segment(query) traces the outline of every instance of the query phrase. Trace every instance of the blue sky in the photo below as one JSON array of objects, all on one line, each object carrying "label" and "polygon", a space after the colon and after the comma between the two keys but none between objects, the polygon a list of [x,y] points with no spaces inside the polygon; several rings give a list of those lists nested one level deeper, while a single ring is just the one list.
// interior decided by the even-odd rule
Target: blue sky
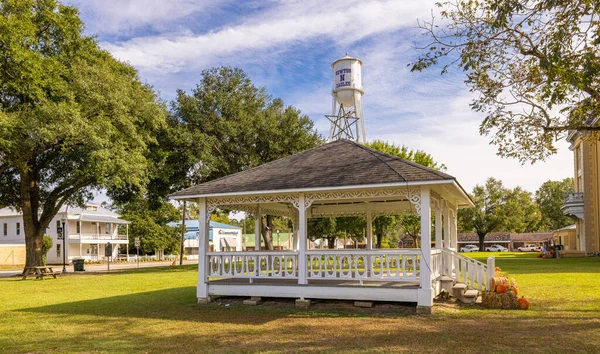
[{"label": "blue sky", "polygon": [[478,136],[478,126],[484,116],[470,110],[468,105],[473,96],[464,84],[464,74],[457,69],[442,77],[437,68],[421,73],[411,73],[406,65],[416,58],[415,44],[424,40],[416,28],[418,20],[430,20],[435,1],[426,0],[360,1],[349,0],[339,1],[305,0],[298,1],[158,0],[68,0],[79,8],[88,33],[96,35],[101,45],[119,59],[130,63],[139,70],[141,78],[155,87],[163,99],[171,102],[178,88],[188,91],[199,82],[201,70],[216,66],[227,65],[240,67],[250,75],[254,83],[267,87],[268,92],[299,108],[312,119],[322,134],[328,134],[329,121],[323,116],[331,111],[331,62],[348,53],[363,60],[364,111],[367,140],[381,139],[426,151],[448,167],[447,172],[456,177],[467,190],[493,176],[500,179],[509,187],[521,186],[533,192],[545,181],[573,176],[573,158],[566,142],[558,142],[559,153],[546,162],[522,166],[518,161],[496,157],[496,148],[488,144],[489,138]]}]

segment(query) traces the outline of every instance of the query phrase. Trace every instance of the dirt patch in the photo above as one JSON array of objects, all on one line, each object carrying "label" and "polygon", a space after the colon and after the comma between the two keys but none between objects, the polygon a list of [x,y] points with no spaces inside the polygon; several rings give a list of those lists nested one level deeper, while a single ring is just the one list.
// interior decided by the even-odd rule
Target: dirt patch
[{"label": "dirt patch", "polygon": [[[387,302],[373,302],[373,307],[369,308],[354,307],[354,301],[342,300],[314,299],[308,311],[350,311],[359,314],[370,314],[395,315],[393,316],[415,314],[415,304]],[[262,297],[263,303],[258,307],[263,307],[277,309],[295,309],[295,299],[291,298],[268,298]],[[212,306],[245,306],[241,303],[248,297],[220,296],[213,299]],[[302,312],[307,310],[298,310]]]}]

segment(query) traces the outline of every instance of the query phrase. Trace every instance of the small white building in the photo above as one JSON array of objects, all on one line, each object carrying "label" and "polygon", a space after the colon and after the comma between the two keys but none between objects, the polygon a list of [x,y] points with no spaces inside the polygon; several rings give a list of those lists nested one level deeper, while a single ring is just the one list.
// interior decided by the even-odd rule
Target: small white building
[{"label": "small white building", "polygon": [[[89,260],[99,260],[104,258],[105,248],[109,242],[112,246],[112,256],[116,257],[119,253],[127,254],[128,242],[128,221],[120,219],[119,215],[97,204],[87,203],[84,208],[76,207],[62,207],[45,230],[45,234],[53,238],[53,247],[47,252],[46,260],[47,264],[61,264],[63,260],[63,236],[58,234],[58,229],[62,227],[63,219],[65,223],[64,228],[67,262],[74,258],[81,258]],[[11,248],[14,255],[14,249],[20,247],[25,248],[25,237],[22,214],[14,209],[10,208],[2,208],[0,212],[0,248]],[[24,264],[25,260],[12,259],[13,264]],[[123,248],[123,252],[119,252],[119,248]]]},{"label": "small white building", "polygon": [[[242,251],[242,228],[235,226],[213,221],[210,221],[209,232],[209,246],[211,250],[216,252],[227,251]],[[199,221],[197,220],[185,220],[186,232],[184,235],[184,241],[185,255],[190,259],[197,259],[199,246],[198,239],[198,227]],[[181,227],[181,221],[167,224],[174,227]]]}]

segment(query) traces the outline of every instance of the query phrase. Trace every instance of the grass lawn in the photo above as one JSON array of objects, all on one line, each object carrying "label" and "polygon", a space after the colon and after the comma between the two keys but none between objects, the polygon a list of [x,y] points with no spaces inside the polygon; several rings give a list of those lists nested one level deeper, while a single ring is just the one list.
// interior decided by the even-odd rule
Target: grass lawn
[{"label": "grass lawn", "polygon": [[179,353],[230,352],[354,352],[375,351],[488,353],[493,352],[600,352],[600,257],[580,259],[497,259],[497,265],[518,281],[522,293],[530,298],[532,305],[529,311],[511,311],[489,310],[474,306],[436,305],[432,316],[419,316],[397,307],[376,306],[372,309],[327,309],[317,305],[309,310],[295,310],[290,302],[278,305],[271,303],[255,307],[247,307],[234,303],[230,306],[217,303],[202,306],[195,303],[196,266],[150,268],[105,275],[72,275],[42,281],[9,279],[0,279],[0,353],[27,352],[118,352]]},{"label": "grass lawn", "polygon": [[459,254],[480,260],[486,260],[489,256],[493,256],[497,259],[521,259],[526,258],[533,259],[537,258],[538,252],[468,252]]}]

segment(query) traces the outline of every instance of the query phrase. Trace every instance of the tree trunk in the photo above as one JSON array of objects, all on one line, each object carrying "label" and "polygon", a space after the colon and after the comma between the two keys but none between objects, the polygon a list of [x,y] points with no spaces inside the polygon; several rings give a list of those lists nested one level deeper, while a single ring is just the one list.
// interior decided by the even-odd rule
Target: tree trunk
[{"label": "tree trunk", "polygon": [[44,229],[40,229],[38,221],[38,211],[37,201],[32,201],[32,189],[39,188],[37,181],[33,180],[28,172],[20,172],[21,182],[21,195],[23,219],[23,223],[25,235],[26,255],[26,267],[39,266],[43,265],[41,245],[42,247],[43,233]]},{"label": "tree trunk", "polygon": [[273,250],[273,240],[272,236],[273,224],[273,216],[271,215],[266,215],[266,216],[262,218],[262,224],[261,233],[265,244],[265,248],[268,250]]},{"label": "tree trunk", "polygon": [[327,237],[328,245],[328,249],[333,249],[335,248],[335,244],[337,237]]},{"label": "tree trunk", "polygon": [[376,247],[379,249],[383,248],[382,247],[383,233],[376,233],[377,240],[376,243]]},{"label": "tree trunk", "polygon": [[483,251],[485,250],[484,243],[485,238],[486,234],[487,233],[476,233],[478,234],[479,242],[479,251]]},{"label": "tree trunk", "polygon": [[26,247],[26,262],[25,266],[29,267],[36,266],[42,266],[43,264],[41,247],[44,233],[43,234],[43,230],[36,229],[33,225],[32,218],[24,218],[25,243]]}]

